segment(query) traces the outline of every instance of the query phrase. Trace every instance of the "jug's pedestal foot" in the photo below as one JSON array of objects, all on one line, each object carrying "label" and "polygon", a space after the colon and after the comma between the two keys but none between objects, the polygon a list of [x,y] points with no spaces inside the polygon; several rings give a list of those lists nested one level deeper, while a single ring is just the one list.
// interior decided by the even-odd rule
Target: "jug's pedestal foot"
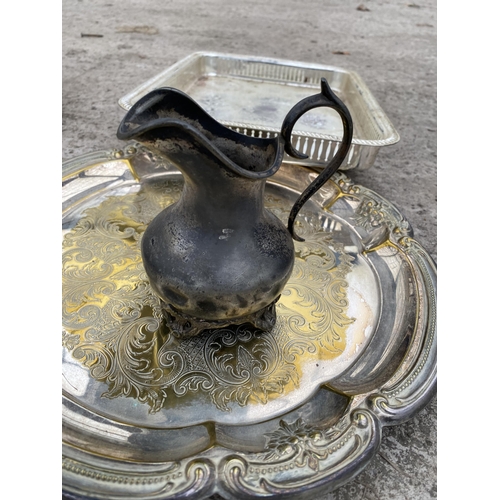
[{"label": "jug's pedestal foot", "polygon": [[274,327],[276,323],[276,304],[280,297],[277,297],[271,304],[256,312],[243,317],[210,321],[193,317],[181,312],[170,304],[163,303],[164,318],[167,326],[171,329],[173,335],[179,338],[190,337],[197,335],[206,330],[222,328],[232,325],[238,325],[248,323],[261,330],[266,331],[271,331]]}]

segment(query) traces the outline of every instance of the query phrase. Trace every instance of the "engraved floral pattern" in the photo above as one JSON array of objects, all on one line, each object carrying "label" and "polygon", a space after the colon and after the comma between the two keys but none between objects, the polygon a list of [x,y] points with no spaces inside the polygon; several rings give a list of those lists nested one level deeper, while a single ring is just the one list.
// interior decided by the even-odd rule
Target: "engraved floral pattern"
[{"label": "engraved floral pattern", "polygon": [[[147,225],[158,212],[180,196],[181,182],[165,181],[142,185],[140,192],[108,198],[98,206],[87,210],[79,221],[65,236],[63,243],[63,344],[90,372],[91,376],[108,384],[108,389],[102,396],[110,398],[131,397],[149,405],[151,413],[168,405],[168,398],[188,397],[199,391],[208,392],[213,403],[222,411],[230,411],[233,404],[243,406],[254,403],[265,404],[271,398],[297,387],[300,381],[300,362],[315,355],[333,359],[342,353],[346,344],[346,328],[355,320],[347,316],[347,275],[351,268],[352,257],[344,251],[342,245],[334,242],[330,233],[322,231],[320,222],[306,213],[298,219],[298,232],[307,238],[305,242],[296,244],[296,263],[291,277],[277,305],[278,322],[270,336],[248,324],[220,329],[208,330],[193,338],[177,339],[164,324],[160,301],[151,289],[141,261],[140,240]],[[289,208],[284,201],[268,196],[265,203],[281,220],[286,220]]]},{"label": "engraved floral pattern", "polygon": [[392,230],[397,229],[397,233],[407,234],[410,230],[409,223],[401,217],[400,220],[395,221],[387,217],[389,206],[381,201],[369,200],[362,200],[356,211],[355,220],[360,226],[366,229],[377,228],[382,225],[386,225]]},{"label": "engraved floral pattern", "polygon": [[279,428],[272,432],[264,435],[268,438],[266,447],[269,451],[262,456],[263,460],[275,460],[284,456],[293,455],[295,464],[300,467],[307,465],[313,470],[317,470],[319,465],[319,460],[327,457],[327,452],[316,445],[325,439],[325,432],[315,428],[305,423],[302,419],[298,419],[296,422],[289,424],[282,419],[279,424]]}]

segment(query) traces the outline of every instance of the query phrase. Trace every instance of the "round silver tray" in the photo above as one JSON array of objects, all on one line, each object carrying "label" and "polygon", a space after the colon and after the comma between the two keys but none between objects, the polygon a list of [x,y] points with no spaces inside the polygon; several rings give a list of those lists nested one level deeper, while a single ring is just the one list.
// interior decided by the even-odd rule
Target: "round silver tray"
[{"label": "round silver tray", "polygon": [[[151,218],[180,194],[182,174],[143,148],[131,143],[124,151],[106,151],[83,156],[63,164],[63,491],[76,498],[205,498],[217,492],[225,498],[308,498],[345,484],[363,469],[379,449],[382,427],[407,421],[433,397],[436,385],[436,270],[431,258],[413,237],[411,226],[392,204],[366,188],[355,184],[339,172],[303,208],[296,224],[306,242],[296,244],[296,266],[277,306],[278,322],[271,335],[246,326],[209,331],[191,339],[177,340],[162,327],[160,306],[143,273],[138,243]],[[276,215],[285,218],[292,203],[317,173],[309,169],[284,164],[267,184],[265,203]]]}]

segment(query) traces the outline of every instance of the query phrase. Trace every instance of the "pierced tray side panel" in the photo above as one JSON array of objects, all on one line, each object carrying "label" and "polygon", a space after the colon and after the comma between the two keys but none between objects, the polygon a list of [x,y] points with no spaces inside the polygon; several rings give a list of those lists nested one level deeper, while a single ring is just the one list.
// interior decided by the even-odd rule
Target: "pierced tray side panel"
[{"label": "pierced tray side panel", "polygon": [[[309,166],[314,168],[323,167],[334,157],[340,145],[340,142],[325,138],[294,134],[291,141],[295,149],[307,155],[307,159],[297,160],[285,153],[284,163],[299,165]],[[346,157],[339,170],[350,170],[356,168],[360,170],[365,170],[374,163],[379,147],[368,147],[356,144],[352,144]],[[251,127],[227,124],[228,127],[240,133],[253,137],[265,138],[276,137],[279,133]]]}]

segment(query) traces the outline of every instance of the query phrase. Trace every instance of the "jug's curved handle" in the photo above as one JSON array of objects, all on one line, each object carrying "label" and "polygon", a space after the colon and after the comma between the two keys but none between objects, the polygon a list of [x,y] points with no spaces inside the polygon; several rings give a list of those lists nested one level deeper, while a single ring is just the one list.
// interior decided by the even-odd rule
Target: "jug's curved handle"
[{"label": "jug's curved handle", "polygon": [[313,182],[306,188],[295,203],[291,210],[288,221],[288,229],[294,239],[298,241],[304,241],[304,239],[296,235],[294,229],[294,222],[298,213],[307,200],[319,190],[335,172],[339,168],[346,156],[352,141],[353,129],[353,125],[351,116],[347,108],[344,104],[332,91],[325,78],[321,78],[321,93],[305,98],[294,106],[288,113],[283,122],[281,130],[281,135],[285,143],[285,152],[296,159],[306,159],[308,156],[297,151],[291,144],[291,136],[294,125],[301,116],[312,109],[325,106],[332,108],[338,112],[342,120],[343,126],[343,135],[341,144],[337,152],[329,163]]}]

